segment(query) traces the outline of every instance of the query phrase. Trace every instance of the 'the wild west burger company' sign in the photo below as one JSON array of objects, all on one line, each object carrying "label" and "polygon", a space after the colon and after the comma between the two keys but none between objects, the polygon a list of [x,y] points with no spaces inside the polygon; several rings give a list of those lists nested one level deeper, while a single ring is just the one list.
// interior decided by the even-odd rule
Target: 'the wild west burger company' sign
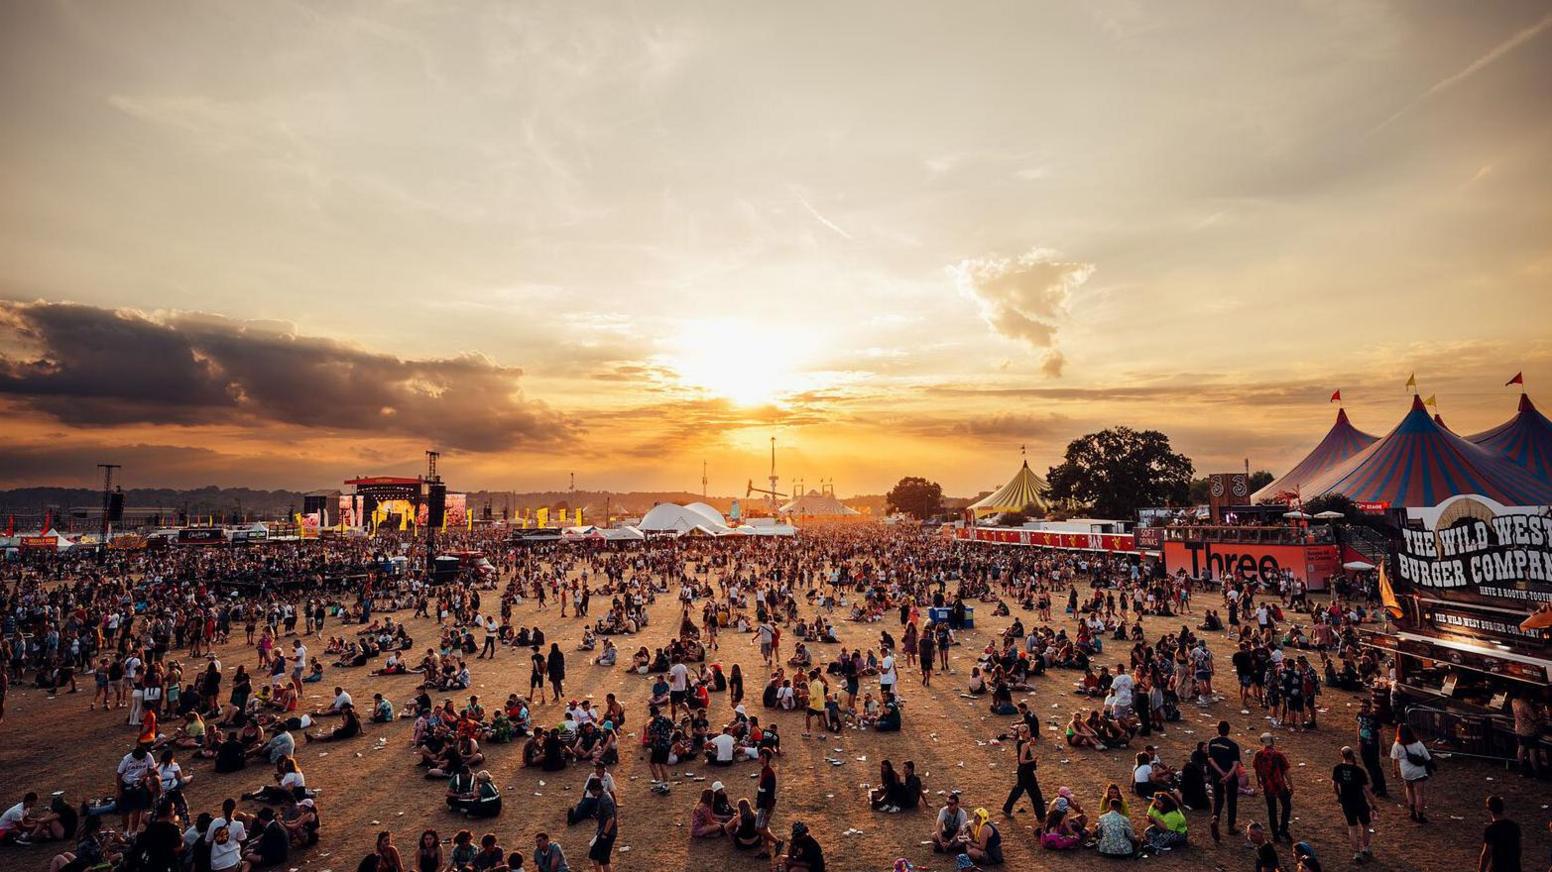
[{"label": "'the wild west burger company' sign", "polygon": [[1528,612],[1541,602],[1552,600],[1552,516],[1546,507],[1507,507],[1481,496],[1459,496],[1432,508],[1408,510],[1410,518],[1421,523],[1403,531],[1401,546],[1396,556],[1396,577],[1421,596],[1486,604]]}]

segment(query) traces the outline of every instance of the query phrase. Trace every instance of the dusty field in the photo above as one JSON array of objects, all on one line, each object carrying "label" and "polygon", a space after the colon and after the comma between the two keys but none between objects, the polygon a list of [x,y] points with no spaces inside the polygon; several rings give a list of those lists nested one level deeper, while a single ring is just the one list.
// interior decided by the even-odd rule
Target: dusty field
[{"label": "dusty field", "polygon": [[[870,812],[861,785],[876,782],[878,760],[915,760],[930,792],[961,789],[967,806],[998,810],[1012,780],[1012,748],[983,743],[1002,730],[1002,719],[988,718],[986,703],[959,698],[974,653],[1012,618],[984,619],[953,652],[954,675],[935,674],[932,690],[921,689],[917,673],[901,671],[907,704],[904,733],[849,732],[840,737],[802,740],[802,714],[777,714],[784,738],[776,829],[782,834],[797,818],[809,823],[838,872],[885,870],[900,855],[929,870],[953,869],[952,861],[921,844],[930,831],[930,814],[887,815]],[[298,747],[309,786],[321,787],[324,834],[320,847],[292,857],[291,868],[352,871],[379,829],[391,829],[407,860],[420,830],[433,827],[445,838],[467,824],[444,809],[440,782],[425,781],[409,752],[410,722],[401,720],[351,742]],[[1527,869],[1542,868],[1550,848],[1546,827],[1552,794],[1548,787],[1478,761],[1447,760],[1435,781],[1431,826],[1412,824],[1398,804],[1382,807],[1371,868],[1457,872],[1476,868],[1485,794],[1503,791],[1526,834]],[[0,751],[0,798],[8,807],[28,788],[45,795],[63,787],[72,801],[112,791],[113,767],[135,737],[122,713],[88,712],[90,678],[79,695],[53,698],[13,685]],[[621,758],[621,835],[616,870],[759,869],[765,865],[718,842],[690,844],[685,826],[701,785],[687,781],[666,798],[647,793],[647,763],[632,744]],[[561,843],[579,869],[591,831],[586,825],[567,831],[563,810],[578,798],[585,773],[578,768],[555,776],[519,768],[520,744],[486,746],[487,764],[506,794],[503,815],[474,832],[493,831],[505,847],[531,853],[533,834],[543,828]],[[1326,691],[1322,730],[1314,734],[1281,733],[1279,741],[1296,767],[1294,838],[1312,841],[1328,869],[1349,867],[1344,829],[1327,781],[1338,747],[1351,739],[1352,696]],[[590,665],[574,648],[581,635],[579,621],[526,604],[517,608],[513,622],[539,626],[568,653],[567,697],[618,695],[639,730],[649,680]],[[1048,800],[1066,784],[1091,811],[1108,782],[1127,782],[1131,753],[1068,750],[1048,727],[1042,741],[1040,780]],[[1186,705],[1185,719],[1154,740],[1177,766],[1222,716],[1230,718],[1240,743],[1250,749],[1267,725],[1258,711],[1247,717],[1229,700],[1204,710]],[[1252,855],[1237,836],[1213,846],[1203,814],[1191,815],[1193,848],[1142,862],[1152,869],[1250,869]],[[1009,869],[1114,867],[1090,851],[1053,853],[1038,848],[1027,809],[1003,825]],[[418,676],[373,678],[364,669],[329,669],[323,685],[309,685],[309,706],[323,705],[335,683],[343,684],[362,705],[378,690],[400,703],[412,696]],[[196,776],[186,793],[193,809],[216,809],[221,799],[268,782],[269,769],[261,766],[233,775],[214,775],[207,761],[182,761]],[[506,650],[493,661],[473,661],[475,690],[489,707],[527,686],[526,653]],[[720,661],[744,665],[751,711],[758,711],[764,673],[750,635],[723,634]],[[1057,671],[1037,680],[1031,703],[1050,724],[1078,703],[1070,691],[1072,673]],[[616,640],[624,652],[665,644],[677,623],[674,599],[662,598],[645,633]],[[58,846],[0,849],[3,869],[44,869]],[[734,798],[753,795],[754,762],[714,771]],[[847,645],[873,645],[880,626],[842,623],[837,626]],[[236,643],[220,651],[226,668],[257,661],[253,652]],[[1265,815],[1258,795],[1240,801],[1241,823]],[[722,723],[729,711],[725,694],[713,695],[712,724]],[[419,648],[436,634],[425,620],[410,623]],[[1228,668],[1230,647],[1220,636],[1211,640],[1221,669]],[[1145,623],[1151,639],[1171,625],[1151,618]],[[676,771],[703,774],[703,766],[680,766]],[[830,755],[847,761],[839,768],[823,761]],[[1141,803],[1131,804],[1140,829]]]}]

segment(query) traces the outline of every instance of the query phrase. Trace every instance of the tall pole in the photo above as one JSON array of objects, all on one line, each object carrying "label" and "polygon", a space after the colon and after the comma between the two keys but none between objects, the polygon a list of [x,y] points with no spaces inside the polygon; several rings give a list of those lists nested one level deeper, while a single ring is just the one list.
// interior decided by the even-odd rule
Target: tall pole
[{"label": "tall pole", "polygon": [[707,463],[703,458],[702,492],[703,502],[707,497],[708,482],[707,471]]},{"label": "tall pole", "polygon": [[[436,550],[436,531],[437,525],[431,522],[430,514],[428,509],[426,528],[426,556],[425,571],[427,579],[431,579],[435,564]],[[426,450],[428,465],[427,481],[428,487],[440,483],[437,467],[439,452],[435,450]],[[429,501],[429,488],[426,494]]]},{"label": "tall pole", "polygon": [[112,480],[115,469],[122,468],[119,464],[98,463],[97,467],[103,470],[102,513],[100,528],[100,532],[105,542],[110,530],[110,521],[109,516],[111,501]]}]

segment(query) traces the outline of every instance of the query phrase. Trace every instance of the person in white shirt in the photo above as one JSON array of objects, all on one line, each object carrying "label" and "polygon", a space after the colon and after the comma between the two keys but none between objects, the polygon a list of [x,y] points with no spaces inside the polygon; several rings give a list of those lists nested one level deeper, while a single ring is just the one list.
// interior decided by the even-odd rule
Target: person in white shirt
[{"label": "person in white shirt", "polygon": [[689,671],[687,666],[676,659],[668,673],[670,689],[670,719],[675,719],[677,707],[686,704],[688,693],[688,681]]},{"label": "person in white shirt", "polygon": [[1111,689],[1115,697],[1113,712],[1116,717],[1129,717],[1131,713],[1134,683],[1124,664],[1118,663],[1115,676],[1112,682]]},{"label": "person in white shirt", "polygon": [[317,716],[339,716],[347,706],[353,706],[353,700],[349,693],[342,688],[337,686],[335,690],[335,697],[330,705],[313,713]]},{"label": "person in white shirt", "polygon": [[298,693],[303,692],[302,679],[308,666],[307,651],[306,646],[302,644],[301,639],[293,640],[292,675],[292,683]]},{"label": "person in white shirt", "polygon": [[897,679],[895,659],[891,651],[886,649],[884,657],[880,664],[879,676],[881,691],[888,693],[893,692]]}]

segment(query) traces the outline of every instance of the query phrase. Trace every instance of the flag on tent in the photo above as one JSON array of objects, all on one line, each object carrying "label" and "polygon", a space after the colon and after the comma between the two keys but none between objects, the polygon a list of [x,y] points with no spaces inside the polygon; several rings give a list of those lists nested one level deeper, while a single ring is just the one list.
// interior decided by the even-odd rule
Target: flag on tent
[{"label": "flag on tent", "polygon": [[1523,386],[1524,382],[1523,377],[1523,372],[1517,372],[1512,378],[1505,383],[1505,386],[1515,385],[1517,384]]},{"label": "flag on tent", "polygon": [[1393,620],[1400,620],[1403,616],[1403,610],[1390,582],[1388,575],[1386,562],[1382,562],[1379,568],[1378,584],[1382,605]]},{"label": "flag on tent", "polygon": [[1430,397],[1424,400],[1424,405],[1428,406],[1432,406],[1437,408],[1437,403],[1436,394],[1431,394]]},{"label": "flag on tent", "polygon": [[1406,387],[1415,391],[1417,384],[1415,376],[1415,373],[1411,373],[1406,383]]},{"label": "flag on tent", "polygon": [[1329,402],[1340,402],[1342,398],[1340,390],[1334,391],[1330,398]]}]

